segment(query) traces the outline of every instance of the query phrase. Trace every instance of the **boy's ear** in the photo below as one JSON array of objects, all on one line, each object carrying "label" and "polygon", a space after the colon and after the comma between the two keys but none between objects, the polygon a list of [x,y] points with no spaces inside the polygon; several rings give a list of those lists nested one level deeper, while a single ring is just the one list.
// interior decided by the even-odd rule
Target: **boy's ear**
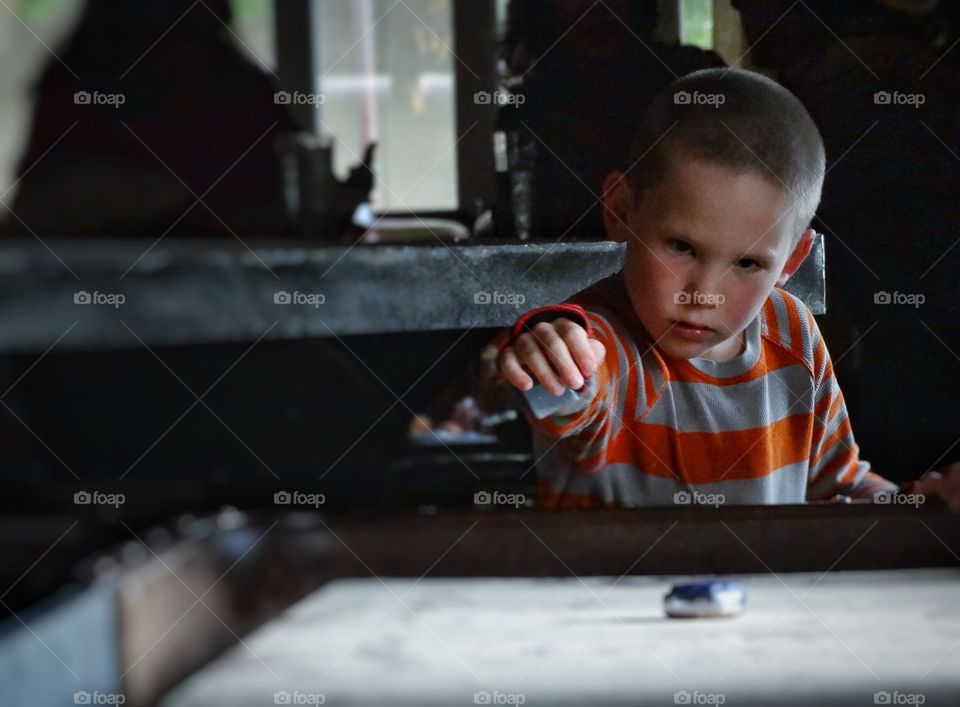
[{"label": "boy's ear", "polygon": [[808,255],[812,247],[814,238],[816,234],[813,229],[808,228],[802,234],[798,242],[783,268],[776,282],[776,287],[782,287],[787,281],[799,268]]},{"label": "boy's ear", "polygon": [[626,242],[630,232],[626,225],[631,204],[632,196],[631,189],[623,173],[619,171],[613,171],[605,178],[602,189],[603,205],[602,213],[604,225],[608,238],[613,241]]}]

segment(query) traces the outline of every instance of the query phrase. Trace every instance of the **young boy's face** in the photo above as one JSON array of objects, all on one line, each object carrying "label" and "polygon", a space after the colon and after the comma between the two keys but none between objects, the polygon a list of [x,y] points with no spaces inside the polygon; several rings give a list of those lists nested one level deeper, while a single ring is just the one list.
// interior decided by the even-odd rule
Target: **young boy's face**
[{"label": "young boy's face", "polygon": [[794,247],[794,213],[789,192],[761,174],[737,171],[698,159],[674,156],[665,176],[655,186],[636,196],[624,180],[607,181],[605,222],[612,238],[628,242],[624,271],[626,288],[638,317],[661,351],[675,358],[703,357],[719,361],[729,360],[743,352],[743,331],[756,315],[774,286],[783,284],[802,262],[811,247],[814,231],[807,229]]}]

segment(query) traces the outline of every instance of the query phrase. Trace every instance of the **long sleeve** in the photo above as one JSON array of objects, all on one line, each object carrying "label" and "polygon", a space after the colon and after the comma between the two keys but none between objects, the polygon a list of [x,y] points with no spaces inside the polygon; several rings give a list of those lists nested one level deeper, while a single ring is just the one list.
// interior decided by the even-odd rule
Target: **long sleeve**
[{"label": "long sleeve", "polygon": [[593,376],[576,396],[568,395],[568,401],[554,412],[544,417],[537,416],[524,395],[521,407],[533,430],[552,445],[577,471],[589,472],[601,469],[606,463],[606,452],[614,425],[613,415],[623,394],[619,383],[621,377],[619,367],[623,362],[618,354],[618,345],[610,323],[595,313],[587,312],[593,331],[593,337],[603,343],[606,351],[605,358]]},{"label": "long sleeve", "polygon": [[843,395],[835,376],[831,359],[819,330],[815,328],[815,346],[813,359],[815,368],[814,422],[807,493],[807,500],[827,499],[839,494],[856,498],[872,498],[877,491],[898,489],[897,485],[872,471],[869,463],[859,458],[859,448],[855,441]]}]

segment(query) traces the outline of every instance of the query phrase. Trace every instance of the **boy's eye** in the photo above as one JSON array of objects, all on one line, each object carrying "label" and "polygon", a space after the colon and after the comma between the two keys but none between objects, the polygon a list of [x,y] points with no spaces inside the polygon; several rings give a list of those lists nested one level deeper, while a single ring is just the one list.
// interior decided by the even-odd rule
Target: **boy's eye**
[{"label": "boy's eye", "polygon": [[669,247],[677,253],[681,254],[692,253],[692,246],[684,241],[676,239],[670,239],[668,243]]},{"label": "boy's eye", "polygon": [[737,261],[737,266],[741,268],[741,269],[750,270],[761,267],[760,263],[755,260],[748,258],[744,258]]}]

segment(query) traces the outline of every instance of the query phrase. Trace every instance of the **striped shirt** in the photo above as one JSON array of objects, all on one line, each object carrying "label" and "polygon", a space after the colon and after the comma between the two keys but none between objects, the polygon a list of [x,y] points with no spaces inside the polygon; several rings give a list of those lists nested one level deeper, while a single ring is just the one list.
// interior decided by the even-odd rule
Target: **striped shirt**
[{"label": "striped shirt", "polygon": [[722,504],[785,504],[828,499],[838,495],[869,499],[878,491],[896,491],[899,486],[870,471],[870,464],[860,459],[844,401],[825,343],[810,310],[796,297],[778,288],[772,291],[757,317],[747,326],[744,353],[728,361],[671,358],[656,349],[635,314],[618,272],[567,300],[584,308],[597,338],[606,348],[605,360],[574,402],[538,420],[527,403],[520,405],[532,427],[540,504],[546,507],[581,507],[672,505],[679,503]]}]

